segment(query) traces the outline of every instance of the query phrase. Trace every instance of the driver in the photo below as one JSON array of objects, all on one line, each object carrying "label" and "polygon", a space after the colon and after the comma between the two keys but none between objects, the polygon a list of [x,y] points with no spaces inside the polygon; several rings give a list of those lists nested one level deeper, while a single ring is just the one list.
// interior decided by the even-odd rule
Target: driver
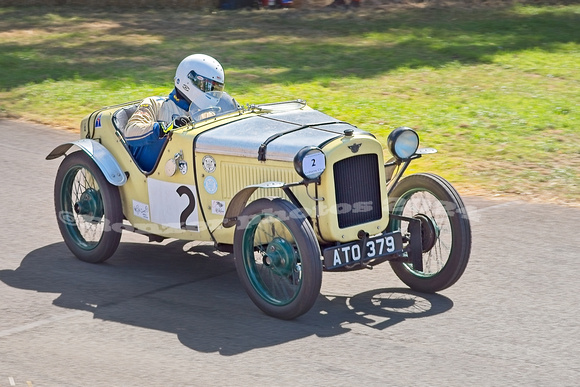
[{"label": "driver", "polygon": [[131,152],[139,166],[146,171],[152,171],[163,146],[165,135],[172,129],[186,125],[191,120],[188,114],[188,109],[193,112],[217,106],[224,88],[224,72],[222,67],[216,59],[204,54],[194,54],[183,59],[177,68],[174,80],[175,87],[168,97],[151,97],[144,99],[128,121],[123,131],[126,140]]}]

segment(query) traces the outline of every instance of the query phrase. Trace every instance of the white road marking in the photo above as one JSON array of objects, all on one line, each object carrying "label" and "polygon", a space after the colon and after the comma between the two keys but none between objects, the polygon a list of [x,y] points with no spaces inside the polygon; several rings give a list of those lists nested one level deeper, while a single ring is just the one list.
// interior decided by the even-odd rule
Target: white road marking
[{"label": "white road marking", "polygon": [[519,204],[522,202],[516,201],[510,201],[512,202],[507,202],[490,206],[479,209],[475,211],[480,212],[485,212],[489,210],[498,208],[510,206],[515,204]]},{"label": "white road marking", "polygon": [[11,335],[29,330],[58,321],[66,319],[80,315],[86,312],[83,311],[76,311],[67,313],[50,317],[37,321],[31,323],[25,324],[19,327],[12,328],[0,331],[0,338],[6,337]]},{"label": "white road marking", "polygon": [[517,201],[513,201],[511,202],[507,202],[486,207],[480,209],[474,206],[466,206],[466,208],[470,221],[477,222],[481,221],[481,214],[490,210],[494,210],[498,208],[511,206],[512,205],[522,203]]}]

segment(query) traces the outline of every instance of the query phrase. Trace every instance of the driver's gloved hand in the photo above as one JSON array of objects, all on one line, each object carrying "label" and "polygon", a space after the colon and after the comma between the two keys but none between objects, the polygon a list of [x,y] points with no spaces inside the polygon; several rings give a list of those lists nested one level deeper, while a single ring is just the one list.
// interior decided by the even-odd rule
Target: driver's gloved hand
[{"label": "driver's gloved hand", "polygon": [[176,128],[184,126],[188,124],[192,121],[190,117],[186,116],[181,116],[176,118],[175,118],[172,124],[173,124],[173,127]]},{"label": "driver's gloved hand", "polygon": [[175,118],[170,124],[166,125],[160,122],[160,128],[161,126],[164,135],[168,133],[172,130],[186,125],[191,122],[191,118],[186,116],[182,116]]}]

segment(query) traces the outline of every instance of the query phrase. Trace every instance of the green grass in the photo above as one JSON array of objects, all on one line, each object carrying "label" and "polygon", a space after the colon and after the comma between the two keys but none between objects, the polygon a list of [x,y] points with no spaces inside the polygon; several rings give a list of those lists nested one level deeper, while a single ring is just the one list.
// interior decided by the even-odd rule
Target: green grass
[{"label": "green grass", "polygon": [[405,125],[417,129],[425,146],[438,147],[440,154],[420,159],[412,171],[433,171],[447,178],[466,192],[509,195],[580,204],[580,5],[556,6],[518,6],[507,7],[401,8],[363,9],[357,12],[299,11],[247,11],[177,14],[168,10],[131,12],[124,10],[90,12],[76,8],[0,8],[0,114],[76,129],[81,118],[98,107],[170,92],[175,66],[189,53],[202,52],[218,58],[226,70],[226,90],[244,104],[303,98],[315,108],[375,133],[384,140],[392,128]]}]

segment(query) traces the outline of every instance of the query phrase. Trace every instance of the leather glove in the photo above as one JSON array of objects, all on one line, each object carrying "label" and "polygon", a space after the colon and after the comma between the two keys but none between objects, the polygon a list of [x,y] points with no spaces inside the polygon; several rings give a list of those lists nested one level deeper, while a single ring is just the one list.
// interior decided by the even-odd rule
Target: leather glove
[{"label": "leather glove", "polygon": [[179,116],[181,117],[177,117],[173,122],[174,129],[175,128],[185,126],[190,123],[191,123],[192,119],[188,116]]}]

